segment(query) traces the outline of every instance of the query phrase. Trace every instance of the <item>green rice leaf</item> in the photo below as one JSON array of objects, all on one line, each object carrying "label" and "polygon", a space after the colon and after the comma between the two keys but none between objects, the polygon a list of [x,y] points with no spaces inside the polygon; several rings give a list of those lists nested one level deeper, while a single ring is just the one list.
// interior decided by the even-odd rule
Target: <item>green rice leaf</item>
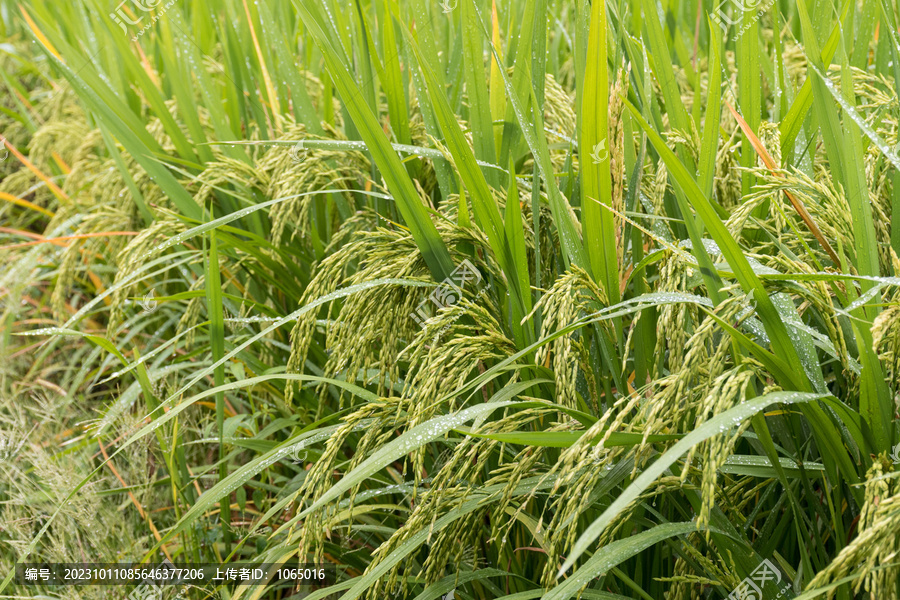
[{"label": "green rice leaf", "polygon": [[[662,475],[679,459],[697,444],[738,425],[746,419],[773,404],[779,403],[788,404],[809,402],[826,397],[826,395],[794,392],[773,392],[741,404],[713,417],[687,435],[664,453],[649,467],[640,474],[581,535],[575,543],[559,572],[558,577],[562,576],[603,532],[622,510],[638,497],[651,484]],[[585,573],[580,572],[589,565],[598,563],[596,553],[576,574],[581,573],[580,582],[586,574],[590,578],[597,574],[592,567]],[[569,597],[560,594],[560,598]],[[566,581],[574,579],[574,575]]]}]

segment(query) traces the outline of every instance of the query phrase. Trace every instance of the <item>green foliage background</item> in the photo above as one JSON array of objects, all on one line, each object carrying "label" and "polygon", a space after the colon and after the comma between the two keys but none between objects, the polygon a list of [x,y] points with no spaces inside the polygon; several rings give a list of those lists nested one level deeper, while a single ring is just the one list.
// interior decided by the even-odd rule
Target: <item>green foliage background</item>
[{"label": "green foliage background", "polygon": [[692,600],[730,597],[766,559],[779,576],[761,589],[761,598],[900,599],[900,440],[897,409],[900,362],[900,158],[898,154],[900,47],[895,0],[806,0],[757,3],[665,0],[385,0],[201,1],[0,0],[0,324],[0,560],[2,597],[121,598],[122,589],[17,587],[12,570],[19,562],[278,562],[289,559],[337,565],[338,582],[325,588],[189,589],[196,598],[505,598]]}]

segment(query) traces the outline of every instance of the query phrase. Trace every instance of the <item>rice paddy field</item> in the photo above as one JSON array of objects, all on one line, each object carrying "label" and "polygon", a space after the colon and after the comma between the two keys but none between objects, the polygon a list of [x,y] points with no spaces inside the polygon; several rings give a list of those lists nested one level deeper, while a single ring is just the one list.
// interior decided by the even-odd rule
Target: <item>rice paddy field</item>
[{"label": "rice paddy field", "polygon": [[[893,0],[127,0],[0,0],[0,598],[84,599],[647,600],[900,600],[900,104],[900,14]],[[110,563],[149,566],[174,565],[298,565],[325,578],[294,572],[267,580],[111,585],[57,585],[29,568]]]}]

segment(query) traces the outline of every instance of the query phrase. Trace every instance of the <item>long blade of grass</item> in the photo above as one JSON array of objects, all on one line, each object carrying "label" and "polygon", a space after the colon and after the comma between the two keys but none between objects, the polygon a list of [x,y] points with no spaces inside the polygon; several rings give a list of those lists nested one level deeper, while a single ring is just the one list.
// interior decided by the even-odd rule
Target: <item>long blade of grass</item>
[{"label": "long blade of grass", "polygon": [[530,406],[534,404],[510,401],[499,401],[480,404],[449,414],[441,415],[410,429],[397,438],[375,450],[369,457],[330,488],[313,503],[298,514],[295,518],[300,519],[318,510],[389,464],[418,448],[442,436],[466,422],[487,415],[498,409],[517,405]]},{"label": "long blade of grass", "polygon": [[[760,314],[776,352],[789,363],[797,361],[796,353],[782,321],[770,300],[767,293],[737,243],[725,227],[713,208],[683,164],[629,102],[625,103],[636,120],[641,125],[677,183],[700,217],[747,293],[752,292],[757,303],[757,310]],[[701,270],[705,267],[701,264]]]},{"label": "long blade of grass", "polygon": [[[743,403],[713,417],[696,429],[689,433],[640,474],[581,535],[573,546],[558,573],[559,578],[573,566],[576,561],[601,534],[622,510],[641,495],[643,491],[693,447],[705,440],[722,433],[723,428],[733,427],[773,404],[779,403],[788,404],[808,402],[825,397],[826,395],[794,392],[773,392]],[[585,565],[569,578],[578,577]]]},{"label": "long blade of grass", "polygon": [[[779,126],[781,137],[782,156],[786,161],[793,153],[794,144],[813,103],[813,89],[814,81],[808,77],[804,82],[787,114]],[[839,18],[833,29],[822,51],[819,55],[824,63],[830,64],[837,50],[841,35],[841,29],[851,14],[851,10],[855,4],[852,0],[844,0]],[[807,52],[812,51],[808,47]]]},{"label": "long blade of grass", "polygon": [[604,209],[612,204],[612,184],[610,170],[610,159],[613,149],[608,138],[608,114],[609,94],[607,48],[607,27],[606,2],[596,0],[591,6],[586,65],[581,101],[579,105],[580,117],[579,155],[581,163],[582,203],[582,235],[592,274],[597,282],[602,283],[610,304],[617,304],[620,298],[616,232],[613,212]]},{"label": "long blade of grass", "polygon": [[[490,114],[492,122],[492,129],[495,146],[496,156],[500,156],[503,161],[507,158],[500,153],[503,136],[505,132],[503,127],[497,127],[498,122],[502,122],[506,114],[506,103],[505,92],[499,71],[506,67],[492,60],[490,64]],[[492,43],[502,57],[501,46],[500,26],[497,11],[496,0],[491,0],[491,21]],[[472,31],[479,43],[482,36],[476,31]]]},{"label": "long blade of grass", "polygon": [[[747,139],[752,144],[770,172],[774,175],[781,175],[776,163],[745,119],[726,101],[726,105],[737,121]],[[840,260],[802,203],[787,189],[785,193],[793,206],[810,231],[832,259],[836,265],[840,265]]]},{"label": "long blade of grass", "polygon": [[[499,71],[506,88],[508,105],[512,108],[529,148],[532,152],[548,191],[550,207],[559,236],[565,265],[574,264],[584,269],[588,268],[587,258],[575,226],[571,207],[560,191],[550,157],[541,111],[533,109],[536,105],[533,89],[529,88],[532,111],[525,113],[525,104],[518,94],[505,70]],[[500,58],[491,44],[491,50],[494,55],[494,60],[501,64]],[[483,36],[488,40],[492,39],[489,32],[483,27]],[[469,3],[477,14],[477,8],[472,0],[460,0]]]},{"label": "long blade of grass", "polygon": [[689,116],[684,106],[675,76],[674,68],[670,59],[671,54],[666,43],[666,37],[659,19],[659,14],[656,3],[652,0],[642,0],[642,6],[644,18],[643,22],[648,34],[643,38],[647,46],[647,52],[645,56],[650,60],[650,66],[660,84],[672,127],[685,132],[690,130]]},{"label": "long blade of grass", "polygon": [[[701,189],[706,197],[712,197],[715,174],[717,152],[719,143],[722,99],[720,89],[722,84],[721,45],[718,35],[711,34],[710,37],[709,78],[706,110],[698,169],[699,173],[698,179]],[[711,32],[717,30],[708,17],[708,25]]]},{"label": "long blade of grass", "polygon": [[668,538],[684,535],[688,533],[706,530],[694,522],[668,523],[656,526],[648,530],[611,543],[598,550],[586,563],[562,583],[543,596],[544,600],[566,600],[578,594],[580,588],[586,585],[597,576],[605,573],[615,566],[655,544]]},{"label": "long blade of grass", "polygon": [[[815,109],[820,121],[830,165],[834,171],[833,178],[846,189],[853,233],[856,269],[862,276],[880,276],[877,242],[865,173],[864,154],[859,126],[854,120],[853,115],[868,129],[853,107],[855,101],[849,65],[843,52],[842,81],[843,95],[834,88],[834,84],[827,78],[824,65],[816,58],[818,54],[811,21],[805,7],[798,5],[798,12],[808,50],[810,77],[814,79],[814,87],[820,93],[815,96]],[[893,431],[890,423],[894,408],[879,360],[872,347],[871,325],[860,327],[855,321],[851,324],[857,336],[862,367],[859,402],[860,412],[873,436],[872,445],[879,451],[888,451],[892,445]],[[869,323],[873,322],[881,310],[876,306],[867,305],[855,312]],[[836,105],[827,99],[830,94],[845,111],[845,120],[841,123]],[[860,281],[860,289],[863,294],[873,287],[868,281]],[[886,145],[882,144],[882,153],[893,154]]]},{"label": "long blade of grass", "polygon": [[[206,294],[209,325],[211,350],[214,361],[220,361],[224,354],[225,336],[220,269],[216,230],[212,229],[209,234],[209,249],[206,268]],[[218,392],[215,397],[216,419],[216,428],[219,438],[218,450],[219,454],[218,477],[219,483],[228,477],[228,471],[224,438],[225,404],[224,392]],[[222,525],[223,543],[226,554],[230,553],[231,537],[230,498],[219,504]],[[216,387],[221,388],[225,382],[224,364],[220,364],[214,371],[214,382]]]},{"label": "long blade of grass", "polygon": [[[515,268],[514,272],[517,280],[510,283],[518,288],[518,292],[523,300],[524,307],[531,311],[531,290],[523,220],[514,163],[510,160],[509,167],[509,184],[504,218],[505,236],[510,249],[511,258]],[[512,326],[522,328],[521,322],[514,322]],[[530,333],[524,337],[532,339],[534,334]],[[517,318],[523,318],[529,313],[525,313]],[[532,326],[528,325],[529,332]]]},{"label": "long blade of grass", "polygon": [[[408,42],[415,52],[426,83],[432,108],[443,133],[449,150],[453,156],[460,176],[463,180],[471,198],[477,224],[485,231],[492,249],[506,276],[511,295],[514,321],[519,324],[531,312],[531,294],[528,285],[528,272],[519,273],[520,264],[513,251],[513,241],[507,237],[502,217],[484,174],[477,164],[475,155],[469,145],[442,91],[437,88],[438,82],[432,70],[421,55],[416,42],[408,30],[404,30],[407,35]],[[525,338],[518,340],[524,346],[534,339],[533,334],[526,333],[530,327],[525,330]],[[514,171],[510,176],[514,183]]]},{"label": "long blade of grass", "polygon": [[387,182],[389,188],[397,201],[397,205],[413,236],[435,280],[440,282],[450,275],[454,267],[447,248],[437,231],[419,197],[402,163],[379,125],[375,116],[362,97],[360,90],[340,60],[320,25],[302,4],[297,4],[300,15],[321,50],[327,66],[347,108]]},{"label": "long blade of grass", "polygon": [[[738,101],[742,113],[748,121],[751,130],[756,131],[761,121],[762,101],[762,80],[759,53],[759,18],[754,10],[743,10],[742,15],[742,26],[736,46],[738,82]],[[755,176],[748,169],[756,165],[756,153],[742,129],[743,136],[741,146],[740,165],[746,169],[741,172],[742,192],[744,196],[748,195],[755,184]],[[755,212],[756,217],[762,216],[765,206],[760,206]]]},{"label": "long blade of grass", "polygon": [[[496,163],[495,144],[491,111],[492,103],[484,63],[483,40],[478,28],[484,24],[478,22],[480,16],[466,1],[460,1],[459,7],[462,24],[462,37],[466,88],[469,104],[468,119],[471,129],[475,156],[481,160]],[[488,172],[489,183],[493,185],[496,181],[495,175]],[[492,81],[495,74],[492,69],[491,74]],[[442,87],[440,93],[445,94]]]},{"label": "long blade of grass", "polygon": [[387,97],[391,126],[395,133],[398,141],[403,144],[410,144],[412,141],[410,133],[407,96],[404,89],[396,37],[392,12],[387,7],[388,2],[385,2],[382,27],[383,33],[383,47],[384,61],[383,74],[379,74]]},{"label": "long blade of grass", "polygon": [[[185,400],[129,437],[107,458],[73,488],[65,498],[65,503],[70,500],[100,472],[104,469],[106,464],[127,448],[174,418],[191,405],[205,398],[230,390],[253,386],[274,379],[326,383],[340,387],[371,401],[376,398],[371,392],[343,381],[309,375],[289,374],[274,374],[251,378],[206,390]],[[240,485],[252,476],[253,468],[263,468],[285,458],[296,445],[299,439],[305,439],[310,436],[304,436],[281,445],[247,465],[248,469],[234,472],[219,489],[227,489],[231,485]],[[41,529],[37,532],[18,558],[18,564],[22,563],[33,553],[41,539],[65,507],[64,502],[46,521]],[[124,365],[128,362],[109,341],[97,336],[90,336],[112,353],[117,355]],[[4,590],[16,573],[13,569],[0,584],[0,593]],[[209,494],[209,503],[205,508],[215,503],[221,496],[217,494]],[[163,536],[160,544],[166,541],[175,534],[171,530]],[[265,461],[271,461],[264,466],[260,467]],[[77,335],[85,335],[78,332],[72,332]],[[240,479],[250,473],[242,482]],[[191,521],[182,521],[186,525]],[[232,487],[227,493],[236,489]]]},{"label": "long blade of grass", "polygon": [[[423,528],[408,537],[386,557],[362,576],[355,579],[353,585],[345,594],[341,596],[339,600],[355,600],[364,594],[378,579],[420,547],[433,535],[454,522],[482,506],[491,493],[497,494],[498,486],[489,486],[472,494],[473,498],[466,501],[434,521],[430,527]],[[533,493],[536,490],[546,489],[552,486],[556,481],[555,477],[547,477],[543,479],[533,478],[526,479],[510,493],[511,498]]]},{"label": "long blade of grass", "polygon": [[[678,184],[700,216],[744,290],[751,294],[756,304],[756,309],[768,334],[774,354],[787,364],[801,365],[797,351],[782,319],[761,282],[738,245],[718,217],[690,174],[661,138],[630,103],[625,104],[643,128]],[[838,464],[845,479],[856,480],[857,473],[844,448],[835,443],[841,436],[819,406],[811,404],[801,409],[810,422],[817,442],[824,448],[829,448],[826,465]],[[798,379],[799,391],[808,392],[813,390],[805,374]],[[701,262],[701,271],[705,268]]]},{"label": "long blade of grass", "polygon": [[[172,175],[170,171],[155,159],[155,155],[163,155],[162,149],[148,133],[142,124],[128,107],[122,103],[101,79],[89,69],[83,69],[77,73],[61,60],[47,47],[47,57],[59,68],[61,73],[79,93],[87,105],[97,116],[102,127],[108,128],[112,135],[122,143],[124,147],[166,193],[172,201],[185,216],[199,220],[203,213],[191,196]],[[78,56],[76,52],[61,40],[57,38],[56,43],[69,56]]]}]

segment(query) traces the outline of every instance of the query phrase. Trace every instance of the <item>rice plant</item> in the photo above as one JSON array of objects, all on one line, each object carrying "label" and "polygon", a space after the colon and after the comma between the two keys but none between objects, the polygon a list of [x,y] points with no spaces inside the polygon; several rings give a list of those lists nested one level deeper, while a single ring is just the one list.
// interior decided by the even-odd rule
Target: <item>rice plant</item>
[{"label": "rice plant", "polygon": [[334,575],[325,583],[169,586],[160,597],[524,600],[900,599],[900,191],[900,14],[895,0],[697,0],[292,0],[124,0],[0,0],[0,472],[0,598],[123,598],[131,588],[23,584],[15,569],[29,563],[293,563],[328,565]]}]

